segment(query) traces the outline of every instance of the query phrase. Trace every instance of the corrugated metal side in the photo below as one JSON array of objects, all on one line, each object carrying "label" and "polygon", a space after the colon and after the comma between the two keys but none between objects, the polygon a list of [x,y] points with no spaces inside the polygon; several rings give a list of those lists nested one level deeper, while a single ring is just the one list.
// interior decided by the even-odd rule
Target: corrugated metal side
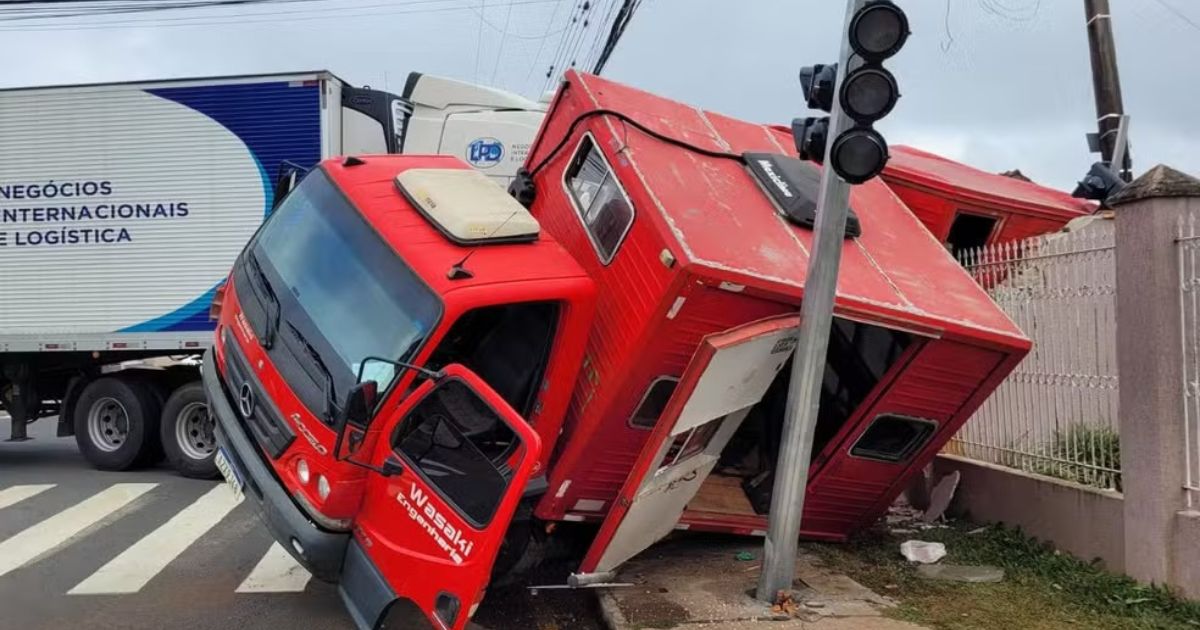
[{"label": "corrugated metal side", "polygon": [[[143,90],[137,85],[0,92],[0,308],[0,341],[8,350],[36,350],[36,340],[48,337],[72,339],[72,350],[105,348],[122,335],[137,340],[138,347],[177,347],[173,340],[211,329],[206,312],[213,291],[269,209],[273,178],[284,159],[311,165],[321,158],[320,87],[317,81],[271,81],[256,84],[241,81]],[[158,344],[146,340],[157,335],[165,338]]]},{"label": "corrugated metal side", "polygon": [[[845,535],[866,524],[875,517],[875,510],[895,498],[924,460],[936,453],[973,410],[968,408],[972,397],[983,387],[992,388],[987,383],[1005,356],[1001,353],[949,340],[941,339],[928,342],[884,393],[834,440],[822,455],[825,463],[819,464],[809,484],[802,527],[806,531]],[[890,463],[850,456],[849,451],[874,418],[886,413],[904,415],[937,421],[938,428],[920,453],[904,462]]]}]

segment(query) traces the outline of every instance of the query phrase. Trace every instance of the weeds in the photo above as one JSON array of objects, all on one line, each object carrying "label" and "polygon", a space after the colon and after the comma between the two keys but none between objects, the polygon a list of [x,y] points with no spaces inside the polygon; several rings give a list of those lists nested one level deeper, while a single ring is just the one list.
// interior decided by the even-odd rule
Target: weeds
[{"label": "weeds", "polygon": [[892,616],[938,628],[957,630],[1092,628],[1104,630],[1200,629],[1200,604],[1183,601],[1164,589],[1140,585],[1131,579],[1106,572],[1098,563],[1087,563],[1031,539],[1018,530],[995,526],[978,529],[962,522],[945,528],[922,531],[920,539],[944,543],[948,549],[947,564],[990,564],[1005,569],[1005,581],[995,584],[963,584],[925,581],[916,576],[915,567],[904,560],[897,550],[902,539],[885,531],[870,531],[847,545],[805,545],[834,569],[843,572],[869,587],[900,602]]}]

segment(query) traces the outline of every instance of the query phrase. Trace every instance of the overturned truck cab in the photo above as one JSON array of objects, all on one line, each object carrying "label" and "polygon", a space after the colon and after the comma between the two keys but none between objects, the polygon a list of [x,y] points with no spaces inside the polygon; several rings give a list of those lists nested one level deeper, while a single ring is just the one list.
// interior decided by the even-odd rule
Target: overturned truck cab
[{"label": "overturned truck cab", "polygon": [[[708,113],[595,77],[571,72],[559,90],[511,196],[454,157],[360,156],[325,161],[288,194],[234,264],[204,380],[218,422],[219,464],[229,482],[259,506],[276,540],[319,578],[335,582],[358,627],[464,628],[493,576],[511,570],[557,521],[595,523],[598,532],[572,581],[603,581],[619,565],[677,527],[756,535],[764,531],[810,244],[818,168],[795,158],[788,131]],[[1030,343],[882,182],[856,187],[843,262],[802,530],[805,536],[838,541],[875,519],[1026,353]]]}]

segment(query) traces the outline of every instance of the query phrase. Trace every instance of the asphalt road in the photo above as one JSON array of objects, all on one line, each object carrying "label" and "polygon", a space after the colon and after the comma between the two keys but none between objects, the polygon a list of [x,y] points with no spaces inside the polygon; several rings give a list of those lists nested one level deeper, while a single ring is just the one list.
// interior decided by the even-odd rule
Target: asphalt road
[{"label": "asphalt road", "polygon": [[[78,453],[72,438],[53,438],[54,419],[42,419],[29,428],[34,440],[18,443],[0,442],[0,629],[111,628],[125,630],[224,628],[286,630],[336,630],[353,628],[333,586],[312,579],[277,548],[249,505],[237,502],[221,483],[184,479],[167,468],[111,473],[92,470]],[[474,620],[488,630],[600,629],[590,593],[546,590],[535,596],[518,586],[491,591]],[[8,420],[0,418],[0,436],[8,436]]]}]

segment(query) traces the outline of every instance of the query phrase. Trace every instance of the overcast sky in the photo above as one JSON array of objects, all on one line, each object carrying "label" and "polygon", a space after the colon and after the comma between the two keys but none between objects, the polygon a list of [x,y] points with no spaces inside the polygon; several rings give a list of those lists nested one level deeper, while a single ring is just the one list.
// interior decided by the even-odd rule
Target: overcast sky
[{"label": "overcast sky", "polygon": [[[318,69],[329,69],[350,81],[399,91],[409,70],[487,82],[536,97],[553,58],[590,59],[600,19],[615,0],[592,0],[588,30],[579,35],[578,0],[310,0],[275,6],[161,13],[153,17],[64,18],[54,22],[0,22],[0,87]],[[912,21],[913,38],[891,63],[905,97],[880,127],[891,142],[911,144],[993,171],[1018,168],[1037,181],[1069,189],[1095,158],[1088,154],[1084,135],[1096,126],[1082,0],[901,0]],[[756,121],[785,123],[805,113],[796,76],[799,66],[835,60],[845,4],[839,0],[645,0],[603,74],[617,80],[716,111]],[[1200,3],[1195,0],[1112,0],[1125,105],[1132,118],[1133,156],[1138,173],[1159,162],[1200,174],[1200,121],[1194,113],[1200,90]]]}]

